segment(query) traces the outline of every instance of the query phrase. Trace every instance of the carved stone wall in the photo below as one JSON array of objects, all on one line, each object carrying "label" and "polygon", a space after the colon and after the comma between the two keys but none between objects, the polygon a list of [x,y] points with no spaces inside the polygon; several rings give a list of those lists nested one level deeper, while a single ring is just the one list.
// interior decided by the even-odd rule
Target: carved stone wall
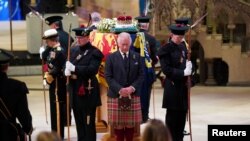
[{"label": "carved stone wall", "polygon": [[[229,82],[250,82],[250,72],[245,71],[250,64],[250,43],[250,0],[153,0],[155,10],[150,14],[154,16],[153,25],[153,31],[158,39],[166,41],[168,39],[169,31],[167,28],[170,24],[174,23],[174,19],[181,17],[190,17],[192,20],[192,24],[203,15],[208,12],[208,14],[205,19],[193,28],[192,32],[192,36],[191,40],[194,42],[197,41],[201,44],[201,48],[204,49],[204,54],[203,56],[205,59],[220,58],[226,62],[229,66]],[[242,68],[242,72],[238,74],[238,68]],[[191,43],[192,51],[193,52],[194,47]],[[224,42],[225,39],[228,42]]]},{"label": "carved stone wall", "polygon": [[191,21],[196,21],[197,19],[203,15],[204,15],[205,11],[206,0],[155,0],[153,1],[154,7],[154,9],[158,9],[153,11],[155,12],[149,13],[149,14],[154,16],[156,22],[154,23],[155,29],[156,34],[160,34],[168,32],[167,29],[168,26],[173,23],[176,18],[185,17],[189,17],[193,20]]}]

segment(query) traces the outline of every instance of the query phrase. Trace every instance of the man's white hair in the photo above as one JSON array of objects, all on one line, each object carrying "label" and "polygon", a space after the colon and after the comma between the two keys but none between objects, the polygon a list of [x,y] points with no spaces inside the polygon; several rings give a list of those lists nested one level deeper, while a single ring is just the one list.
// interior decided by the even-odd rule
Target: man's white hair
[{"label": "man's white hair", "polygon": [[96,12],[92,12],[91,14],[91,18],[93,22],[99,22],[101,20],[101,16],[100,13]]},{"label": "man's white hair", "polygon": [[117,38],[117,42],[120,43],[121,39],[127,38],[128,40],[129,38],[129,43],[131,46],[132,40],[132,39],[129,33],[125,32],[121,32],[118,36]]}]

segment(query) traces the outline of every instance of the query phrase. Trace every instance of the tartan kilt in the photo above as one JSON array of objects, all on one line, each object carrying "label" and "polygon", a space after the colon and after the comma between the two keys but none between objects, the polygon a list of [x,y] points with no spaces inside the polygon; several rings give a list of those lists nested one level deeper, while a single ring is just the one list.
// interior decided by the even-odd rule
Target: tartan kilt
[{"label": "tartan kilt", "polygon": [[132,96],[131,103],[131,109],[126,111],[121,110],[118,106],[118,98],[112,98],[108,97],[107,108],[108,106],[108,123],[112,126],[133,126],[140,125],[142,122],[142,115],[141,110],[140,97],[138,96]]}]

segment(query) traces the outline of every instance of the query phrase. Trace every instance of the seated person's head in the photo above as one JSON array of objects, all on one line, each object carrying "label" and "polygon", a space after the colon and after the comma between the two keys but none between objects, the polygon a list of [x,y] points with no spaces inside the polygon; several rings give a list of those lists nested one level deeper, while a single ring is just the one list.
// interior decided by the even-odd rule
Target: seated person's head
[{"label": "seated person's head", "polygon": [[36,141],[61,141],[61,139],[59,135],[55,132],[43,131],[44,132],[40,132],[37,136]]},{"label": "seated person's head", "polygon": [[101,16],[100,13],[96,12],[92,12],[94,13],[91,13],[91,16],[92,22],[97,23],[101,20]]},{"label": "seated person's head", "polygon": [[172,141],[170,133],[167,126],[165,126],[165,125],[161,120],[155,119],[151,119],[153,120],[149,120],[146,124],[146,126],[143,132],[142,137],[142,141]]}]

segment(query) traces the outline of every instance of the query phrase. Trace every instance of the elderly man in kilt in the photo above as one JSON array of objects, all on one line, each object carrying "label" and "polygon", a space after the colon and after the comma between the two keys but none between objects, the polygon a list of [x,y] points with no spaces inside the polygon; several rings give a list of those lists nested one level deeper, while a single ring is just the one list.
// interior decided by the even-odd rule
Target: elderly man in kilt
[{"label": "elderly man in kilt", "polygon": [[132,41],[130,34],[123,32],[118,35],[117,41],[119,48],[117,51],[111,54],[107,57],[105,69],[105,77],[109,86],[108,93],[108,117],[110,126],[114,127],[114,132],[116,136],[116,141],[124,141],[125,138],[128,141],[133,141],[134,129],[137,125],[141,124],[142,120],[140,100],[140,90],[144,76],[143,68],[144,68],[142,59],[139,54],[133,51],[129,50],[131,45]]}]

